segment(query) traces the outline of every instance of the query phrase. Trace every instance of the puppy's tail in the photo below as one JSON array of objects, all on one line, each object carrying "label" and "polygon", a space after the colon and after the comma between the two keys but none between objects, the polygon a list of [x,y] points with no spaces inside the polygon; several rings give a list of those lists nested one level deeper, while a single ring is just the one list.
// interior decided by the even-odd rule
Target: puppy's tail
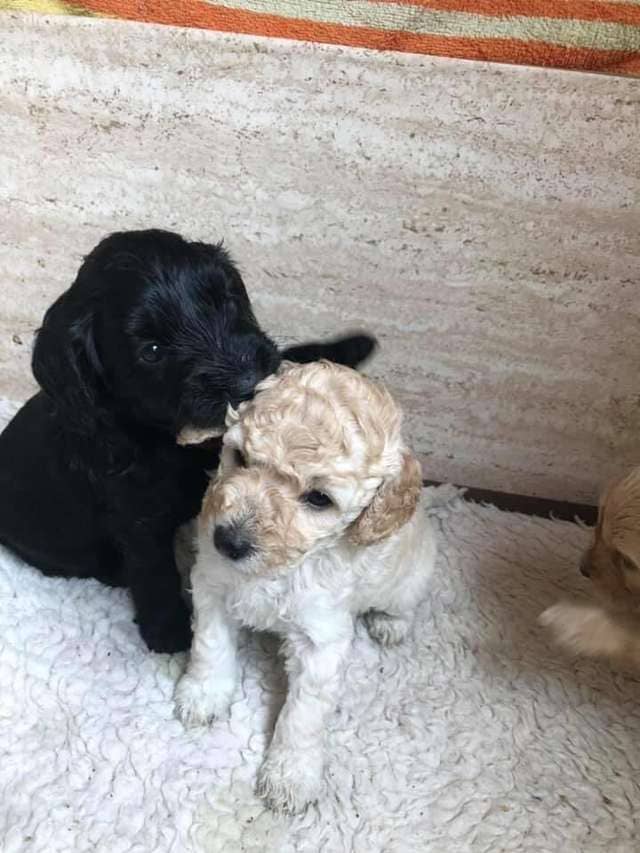
[{"label": "puppy's tail", "polygon": [[290,347],[281,353],[284,360],[300,363],[307,363],[323,359],[354,368],[358,367],[374,353],[377,347],[377,342],[376,338],[366,333],[353,333],[325,341],[316,341]]},{"label": "puppy's tail", "polygon": [[622,616],[616,617],[602,607],[568,602],[560,602],[545,610],[539,618],[540,623],[549,629],[557,644],[572,653],[594,658],[617,659],[640,669],[640,624],[633,624]]}]

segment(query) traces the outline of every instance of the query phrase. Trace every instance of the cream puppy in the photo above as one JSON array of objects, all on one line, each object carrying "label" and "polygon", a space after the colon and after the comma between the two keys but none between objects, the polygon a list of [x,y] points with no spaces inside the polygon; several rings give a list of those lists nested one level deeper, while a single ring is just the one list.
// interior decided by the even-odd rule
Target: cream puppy
[{"label": "cream puppy", "polygon": [[[289,680],[288,697],[279,715],[271,743],[259,773],[258,790],[273,808],[296,813],[318,797],[322,782],[324,733],[328,717],[336,707],[344,665],[352,643],[355,618],[362,615],[370,637],[387,646],[403,640],[410,630],[417,606],[425,594],[437,551],[431,524],[419,504],[421,488],[421,466],[402,441],[400,412],[388,391],[355,371],[326,362],[303,365],[284,364],[277,375],[262,382],[254,399],[229,414],[220,467],[205,497],[198,523],[198,554],[191,578],[194,608],[194,635],[188,668],[176,690],[176,713],[185,724],[201,724],[228,715],[238,682],[236,651],[238,628],[245,626],[281,635]],[[187,440],[204,440],[208,435],[191,431]]]},{"label": "cream puppy", "polygon": [[540,618],[541,622],[550,629],[557,642],[571,652],[591,657],[609,658],[637,668],[640,664],[640,466],[609,486],[601,497],[597,522],[592,542],[581,559],[580,572],[590,580],[598,603],[559,602],[544,612]]}]

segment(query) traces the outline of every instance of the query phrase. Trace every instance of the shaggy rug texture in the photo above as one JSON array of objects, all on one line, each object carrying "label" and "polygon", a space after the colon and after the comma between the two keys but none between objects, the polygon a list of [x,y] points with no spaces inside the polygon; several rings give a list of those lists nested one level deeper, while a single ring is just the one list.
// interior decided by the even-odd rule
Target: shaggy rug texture
[{"label": "shaggy rug texture", "polygon": [[[105,588],[98,583],[46,578],[4,550],[0,552],[0,848],[5,853],[170,853],[240,852],[381,853],[496,851],[608,851],[637,851],[640,747],[639,681],[602,664],[570,660],[552,647],[536,620],[546,605],[582,590],[575,564],[589,534],[578,525],[511,514],[467,502],[450,486],[430,491],[441,552],[429,597],[420,608],[414,637],[402,647],[382,651],[360,629],[346,674],[343,699],[329,726],[324,796],[302,816],[290,819],[266,811],[252,788],[285,687],[274,638],[246,634],[242,646],[242,684],[229,721],[187,732],[173,716],[172,694],[186,657],[148,654],[137,633],[127,592]],[[2,407],[3,423],[12,407]]]}]

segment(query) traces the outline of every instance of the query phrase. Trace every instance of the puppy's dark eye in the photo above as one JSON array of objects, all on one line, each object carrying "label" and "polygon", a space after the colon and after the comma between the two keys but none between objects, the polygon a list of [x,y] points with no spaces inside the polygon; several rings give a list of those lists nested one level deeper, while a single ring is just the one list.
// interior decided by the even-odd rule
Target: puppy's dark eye
[{"label": "puppy's dark eye", "polygon": [[316,509],[325,509],[333,505],[331,498],[323,492],[316,490],[312,490],[302,495],[302,501],[308,505]]},{"label": "puppy's dark eye", "polygon": [[161,361],[165,355],[165,348],[155,342],[148,342],[139,350],[139,356],[142,361],[149,364],[155,364]]},{"label": "puppy's dark eye", "polygon": [[247,464],[246,459],[243,453],[238,449],[234,449],[234,460],[235,464],[239,467],[246,468]]}]

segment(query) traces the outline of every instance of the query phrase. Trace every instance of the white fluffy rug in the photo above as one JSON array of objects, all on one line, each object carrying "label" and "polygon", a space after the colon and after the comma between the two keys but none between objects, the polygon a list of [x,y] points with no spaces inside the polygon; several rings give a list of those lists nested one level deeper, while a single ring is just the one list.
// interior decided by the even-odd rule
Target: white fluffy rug
[{"label": "white fluffy rug", "polygon": [[496,851],[567,853],[574,851],[638,851],[640,688],[639,681],[590,662],[573,662],[551,647],[535,621],[540,611],[558,598],[581,589],[576,563],[588,534],[576,525],[508,514],[455,499],[435,509],[441,552],[429,600],[421,607],[414,640],[397,649],[382,651],[360,629],[347,674],[343,701],[329,728],[325,797],[299,819],[281,818],[263,809],[252,788],[284,686],[272,639],[248,636],[243,647],[243,686],[229,722],[187,733],[173,717],[172,693],[185,657],[148,654],[137,634],[127,593],[90,582],[47,579],[6,552],[0,550],[0,848],[3,853],[191,853],[293,853],[386,853]]}]

